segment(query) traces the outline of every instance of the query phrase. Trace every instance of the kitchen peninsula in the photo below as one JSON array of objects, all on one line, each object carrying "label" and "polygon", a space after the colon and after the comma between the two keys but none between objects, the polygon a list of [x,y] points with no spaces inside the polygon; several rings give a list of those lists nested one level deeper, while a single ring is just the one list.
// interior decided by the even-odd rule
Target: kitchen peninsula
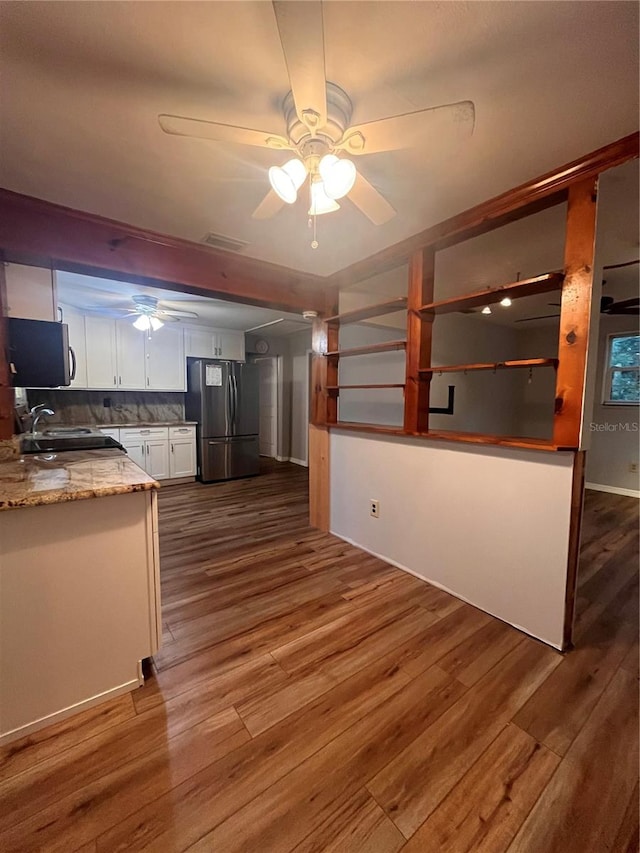
[{"label": "kitchen peninsula", "polygon": [[0,743],[8,742],[143,684],[141,661],[158,651],[161,633],[156,481],[119,450],[93,450],[23,456],[0,464]]}]

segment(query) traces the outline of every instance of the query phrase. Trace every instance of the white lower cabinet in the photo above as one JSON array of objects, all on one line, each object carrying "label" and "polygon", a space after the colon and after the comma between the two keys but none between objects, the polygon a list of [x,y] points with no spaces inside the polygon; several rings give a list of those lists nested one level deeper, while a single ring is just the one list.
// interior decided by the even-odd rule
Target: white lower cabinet
[{"label": "white lower cabinet", "polygon": [[[131,459],[151,476],[158,480],[170,479],[196,476],[195,427],[189,425],[178,427],[123,428],[119,430],[119,435],[114,437],[119,440]],[[112,434],[114,430],[102,430],[108,434]]]},{"label": "white lower cabinet", "polygon": [[158,480],[170,478],[169,463],[169,445],[167,437],[161,439],[150,439],[145,441],[145,448],[146,460],[145,469],[149,475]]},{"label": "white lower cabinet", "polygon": [[196,477],[196,460],[195,427],[191,426],[169,428],[170,451],[169,462],[170,478]]}]

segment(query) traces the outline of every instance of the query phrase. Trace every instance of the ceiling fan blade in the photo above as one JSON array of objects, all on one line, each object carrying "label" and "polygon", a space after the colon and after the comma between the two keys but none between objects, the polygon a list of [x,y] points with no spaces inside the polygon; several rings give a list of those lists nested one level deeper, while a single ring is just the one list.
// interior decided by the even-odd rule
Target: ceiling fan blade
[{"label": "ceiling fan blade", "polygon": [[440,145],[448,146],[455,142],[469,137],[473,132],[475,120],[475,108],[472,101],[462,101],[456,103],[415,111],[354,126],[348,129],[336,147],[354,155],[375,153],[423,145],[428,136]]},{"label": "ceiling fan blade", "polygon": [[252,218],[260,220],[271,218],[278,213],[285,203],[273,190],[270,190],[265,197],[252,214]]},{"label": "ceiling fan blade", "polygon": [[515,323],[532,321],[542,319],[557,318],[561,315],[557,314],[550,315],[544,315],[531,317],[527,318],[523,318],[515,320]]},{"label": "ceiling fan blade", "polygon": [[193,118],[163,114],[157,117],[160,125],[164,132],[169,134],[239,144],[273,148],[279,150],[292,148],[284,137],[264,131]]},{"label": "ceiling fan blade", "polygon": [[327,121],[325,61],[322,3],[318,0],[273,0],[273,5],[297,115],[302,122],[312,130],[324,127]]},{"label": "ceiling fan blade", "polygon": [[166,317],[181,318],[198,318],[199,315],[195,312],[169,309],[160,308],[157,312],[157,314],[162,316],[162,318]]},{"label": "ceiling fan blade", "polygon": [[391,205],[362,175],[358,173],[353,187],[349,193],[348,198],[369,218],[371,222],[377,225],[384,224],[396,215],[396,211]]}]

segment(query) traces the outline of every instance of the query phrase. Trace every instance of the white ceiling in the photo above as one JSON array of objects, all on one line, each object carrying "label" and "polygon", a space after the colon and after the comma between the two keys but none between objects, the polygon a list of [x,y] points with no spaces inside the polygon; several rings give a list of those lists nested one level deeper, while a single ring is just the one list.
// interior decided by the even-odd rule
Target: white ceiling
[{"label": "white ceiling", "polygon": [[56,277],[58,301],[64,306],[74,307],[84,312],[91,312],[116,317],[125,317],[127,309],[133,308],[132,295],[148,295],[158,299],[161,308],[196,312],[199,317],[185,319],[182,324],[248,331],[264,324],[273,324],[255,333],[282,336],[310,328],[310,321],[305,321],[300,315],[234,303],[140,285],[66,272],[58,271]]},{"label": "white ceiling", "polygon": [[258,223],[249,216],[268,189],[266,168],[287,156],[266,150],[167,136],[158,129],[157,113],[177,113],[283,133],[280,104],[289,86],[270,2],[83,2],[0,2],[1,106],[2,110],[0,184],[10,189],[194,241],[211,231],[248,241],[247,255],[325,275],[483,200],[635,130],[638,124],[638,4],[630,2],[340,2],[325,2],[324,15],[327,77],[347,90],[354,104],[354,123],[466,98],[476,102],[476,127],[472,139],[456,150],[441,151],[437,140],[426,138],[420,148],[361,157],[357,163],[363,174],[390,199],[399,214],[387,224],[376,228],[346,200],[339,212],[318,219],[320,248],[311,250],[304,201],[282,210],[273,220]]}]

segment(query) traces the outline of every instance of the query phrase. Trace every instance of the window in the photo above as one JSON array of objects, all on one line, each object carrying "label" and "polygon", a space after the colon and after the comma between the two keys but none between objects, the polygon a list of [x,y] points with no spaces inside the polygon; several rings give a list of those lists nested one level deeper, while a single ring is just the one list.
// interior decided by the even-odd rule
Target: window
[{"label": "window", "polygon": [[607,360],[604,381],[604,403],[612,405],[627,405],[638,404],[640,397],[640,334],[621,333],[609,335],[607,349]]}]

